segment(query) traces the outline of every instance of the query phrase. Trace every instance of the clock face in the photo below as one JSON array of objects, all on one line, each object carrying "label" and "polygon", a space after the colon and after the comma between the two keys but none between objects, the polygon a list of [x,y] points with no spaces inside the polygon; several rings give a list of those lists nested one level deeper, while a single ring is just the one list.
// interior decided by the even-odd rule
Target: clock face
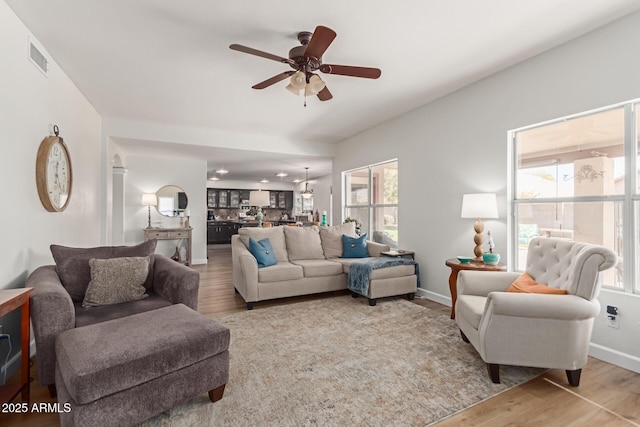
[{"label": "clock face", "polygon": [[45,209],[51,212],[60,212],[66,209],[70,198],[72,186],[72,175],[71,162],[67,148],[62,139],[56,136],[45,138],[41,144],[38,152],[36,166],[36,182],[40,199]]},{"label": "clock face", "polygon": [[70,185],[69,162],[67,151],[59,140],[53,144],[49,150],[47,162],[47,190],[49,199],[55,208],[60,209],[66,204],[69,196]]}]

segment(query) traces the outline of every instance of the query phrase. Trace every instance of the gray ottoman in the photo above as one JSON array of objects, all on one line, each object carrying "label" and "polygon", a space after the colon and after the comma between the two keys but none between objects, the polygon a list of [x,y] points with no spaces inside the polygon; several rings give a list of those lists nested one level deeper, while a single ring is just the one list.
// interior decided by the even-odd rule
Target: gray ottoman
[{"label": "gray ottoman", "polygon": [[120,426],[138,423],[167,410],[178,404],[207,392],[213,402],[221,399],[228,379],[230,334],[229,329],[181,304],[163,308],[109,321],[65,331],[56,338],[56,384],[59,404],[70,403],[71,411],[60,414],[61,426]]}]

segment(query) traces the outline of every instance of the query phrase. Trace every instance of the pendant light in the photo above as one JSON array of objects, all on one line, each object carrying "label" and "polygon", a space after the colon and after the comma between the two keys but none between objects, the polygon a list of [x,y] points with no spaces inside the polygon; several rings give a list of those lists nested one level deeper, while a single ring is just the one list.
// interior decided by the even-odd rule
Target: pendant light
[{"label": "pendant light", "polygon": [[310,199],[313,195],[313,190],[310,190],[308,186],[309,185],[308,180],[308,167],[305,167],[306,173],[305,187],[304,191],[301,192],[301,196],[305,199]]}]

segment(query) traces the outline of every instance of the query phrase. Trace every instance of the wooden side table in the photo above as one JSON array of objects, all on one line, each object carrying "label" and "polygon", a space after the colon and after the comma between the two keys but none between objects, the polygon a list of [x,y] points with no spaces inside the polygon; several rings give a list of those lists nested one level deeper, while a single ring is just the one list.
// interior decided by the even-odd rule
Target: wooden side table
[{"label": "wooden side table", "polygon": [[449,279],[449,284],[452,301],[451,315],[451,319],[455,319],[455,306],[457,298],[457,279],[459,271],[464,270],[489,271],[506,271],[506,265],[501,263],[494,265],[490,265],[482,263],[472,262],[463,264],[456,258],[446,259],[445,265],[451,268],[451,273]]},{"label": "wooden side table", "polygon": [[30,347],[30,294],[33,288],[20,288],[18,289],[10,289],[0,290],[0,317],[1,317],[18,308],[22,307],[21,318],[21,371],[20,382],[0,386],[0,403],[7,403],[11,401],[22,391],[22,402],[29,404],[30,396],[29,371]]},{"label": "wooden side table", "polygon": [[403,258],[414,259],[414,253],[413,251],[401,250],[391,250],[389,251],[384,251],[380,253],[382,256]]}]

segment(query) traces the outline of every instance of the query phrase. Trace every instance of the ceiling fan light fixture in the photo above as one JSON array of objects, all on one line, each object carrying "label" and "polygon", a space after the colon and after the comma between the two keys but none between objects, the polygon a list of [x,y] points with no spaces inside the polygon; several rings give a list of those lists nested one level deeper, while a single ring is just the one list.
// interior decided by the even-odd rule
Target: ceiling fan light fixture
[{"label": "ceiling fan light fixture", "polygon": [[291,86],[299,91],[305,88],[306,84],[306,77],[305,73],[301,71],[298,71],[292,75],[290,79],[290,86]]},{"label": "ceiling fan light fixture", "polygon": [[299,96],[301,90],[295,88],[290,84],[286,86],[286,89],[290,91],[293,94],[297,96]]},{"label": "ceiling fan light fixture", "polygon": [[315,95],[324,89],[326,85],[324,81],[317,75],[316,76],[315,74],[310,76],[309,82],[306,87],[311,89],[311,94]]}]

